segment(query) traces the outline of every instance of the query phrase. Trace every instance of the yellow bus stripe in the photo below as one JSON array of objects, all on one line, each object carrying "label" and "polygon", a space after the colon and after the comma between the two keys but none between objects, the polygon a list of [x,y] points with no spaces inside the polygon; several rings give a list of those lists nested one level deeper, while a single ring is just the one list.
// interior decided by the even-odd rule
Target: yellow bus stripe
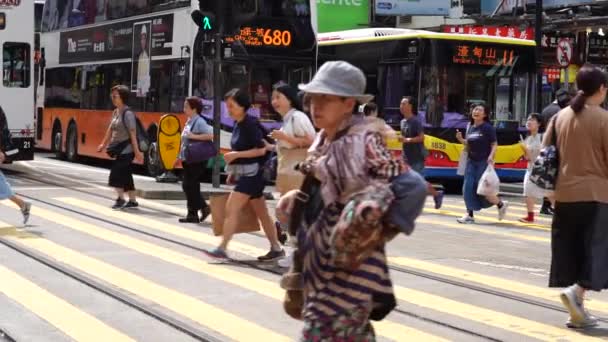
[{"label": "yellow bus stripe", "polygon": [[[509,292],[521,294],[561,304],[558,292],[550,289],[501,278],[482,274],[429,262],[405,257],[390,257],[392,263],[406,267],[413,268],[423,271],[458,279],[491,287]],[[608,302],[595,300],[584,303],[587,308],[599,311],[603,313],[608,313]]]},{"label": "yellow bus stripe", "polygon": [[412,304],[424,307],[468,320],[494,327],[517,334],[523,335],[543,341],[555,341],[569,339],[573,341],[601,341],[604,339],[587,336],[564,328],[560,328],[504,313],[460,302],[419,291],[397,286],[395,289],[399,299]]},{"label": "yellow bus stripe", "polygon": [[[77,341],[136,341],[124,334],[110,327],[87,313],[80,310],[71,304],[59,298],[32,282],[24,278],[18,274],[0,265],[0,291],[11,299],[17,302],[34,314],[48,322],[62,332]],[[0,228],[0,231],[14,230],[12,228]],[[0,222],[1,227],[9,227],[6,223]]]},{"label": "yellow bus stripe", "polygon": [[[49,256],[60,262],[64,263],[135,295],[164,307],[203,326],[216,331],[227,337],[241,341],[258,341],[260,336],[265,336],[265,340],[272,341],[287,341],[291,339],[277,333],[192,297],[152,282],[142,277],[59,245],[31,234],[26,234],[27,239],[19,238],[10,238],[11,240],[33,250]],[[81,225],[86,222],[70,221],[65,220],[60,224],[64,225],[77,224],[68,228],[87,232]],[[53,212],[34,207],[32,211],[34,215],[45,217]],[[56,218],[67,219],[59,214]],[[93,228],[88,224],[85,228]],[[239,329],[233,329],[236,325]]]},{"label": "yellow bus stripe", "polygon": [[[219,280],[243,288],[243,284],[247,284],[245,289],[281,302],[285,292],[278,285],[278,281],[274,282],[270,281],[224,267],[218,267],[207,262],[202,259],[196,258],[144,241],[122,234],[110,231],[91,224],[40,208],[34,207],[33,213],[45,219],[77,231],[115,244],[148,256],[160,259],[164,261]],[[424,337],[424,333],[411,328],[388,322],[379,326],[378,333],[388,338],[397,340],[405,334],[413,334],[417,333]]]}]

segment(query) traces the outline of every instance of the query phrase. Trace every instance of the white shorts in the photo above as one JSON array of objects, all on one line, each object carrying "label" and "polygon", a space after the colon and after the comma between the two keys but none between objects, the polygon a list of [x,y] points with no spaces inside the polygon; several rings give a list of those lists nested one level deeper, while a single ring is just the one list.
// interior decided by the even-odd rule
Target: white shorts
[{"label": "white shorts", "polygon": [[541,199],[548,196],[553,193],[551,192],[553,191],[546,190],[539,187],[537,185],[530,181],[530,171],[528,170],[525,175],[524,181],[523,194],[524,196],[539,199]]}]

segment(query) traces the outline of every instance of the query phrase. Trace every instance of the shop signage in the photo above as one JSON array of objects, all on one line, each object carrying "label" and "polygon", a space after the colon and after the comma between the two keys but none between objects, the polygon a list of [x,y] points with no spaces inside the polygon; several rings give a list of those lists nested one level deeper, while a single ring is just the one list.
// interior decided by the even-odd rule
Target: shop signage
[{"label": "shop signage", "polygon": [[101,61],[117,59],[133,59],[134,46],[140,45],[140,34],[133,35],[136,30],[142,31],[144,26],[149,40],[147,48],[151,57],[156,56],[170,55],[172,51],[171,44],[173,40],[173,14],[147,18],[145,23],[135,20],[68,31],[60,33],[60,42],[61,46],[59,59],[60,63],[75,63]]},{"label": "shop signage", "polygon": [[443,27],[443,32],[448,33],[454,33],[478,35],[482,35],[513,38],[530,40],[534,40],[534,29],[532,28],[521,29],[515,26],[461,26],[447,25]]},{"label": "shop signage", "polygon": [[448,16],[451,8],[451,0],[377,0],[375,3],[376,14],[380,15],[401,16]]}]

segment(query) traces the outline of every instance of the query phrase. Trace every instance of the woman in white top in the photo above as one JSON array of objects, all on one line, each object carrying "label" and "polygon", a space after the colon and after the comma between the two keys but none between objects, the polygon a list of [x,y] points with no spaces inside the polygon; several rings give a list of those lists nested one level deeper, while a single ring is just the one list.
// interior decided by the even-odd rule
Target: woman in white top
[{"label": "woman in white top", "polygon": [[528,168],[525,175],[524,182],[524,196],[526,197],[527,211],[528,212],[527,216],[520,219],[521,222],[528,223],[533,223],[535,214],[535,202],[539,199],[546,197],[550,197],[550,192],[542,189],[530,181],[530,176],[534,162],[539,155],[542,148],[542,136],[539,132],[540,125],[542,120],[540,115],[536,113],[532,113],[527,120],[526,127],[529,132],[529,136],[521,142],[522,149],[524,149],[525,157],[528,161]]},{"label": "woman in white top", "polygon": [[275,148],[278,155],[277,180],[277,190],[282,195],[290,190],[299,189],[303,180],[303,175],[295,170],[294,167],[305,159],[307,150],[313,142],[316,132],[310,120],[306,114],[299,110],[300,106],[297,90],[287,85],[282,85],[275,88],[272,95],[272,106],[282,117],[283,121],[283,125],[280,130],[276,130],[271,133],[271,137],[277,141]]},{"label": "woman in white top", "polygon": [[[271,137],[276,140],[276,146],[274,146],[278,156],[276,187],[281,196],[291,190],[300,189],[304,178],[303,174],[295,170],[297,164],[304,161],[306,157],[308,148],[311,146],[316,134],[314,127],[311,121],[306,114],[299,110],[300,104],[297,90],[287,85],[282,85],[275,88],[272,95],[272,107],[283,117],[283,125],[280,130],[276,130],[271,133]],[[275,214],[277,217],[276,227],[280,237],[285,236],[280,240],[283,241],[287,237],[283,232],[282,225],[286,224],[287,218],[282,215],[279,209]],[[285,262],[279,262],[279,266],[289,267],[293,255],[289,255]],[[289,240],[294,241],[293,236]]]}]

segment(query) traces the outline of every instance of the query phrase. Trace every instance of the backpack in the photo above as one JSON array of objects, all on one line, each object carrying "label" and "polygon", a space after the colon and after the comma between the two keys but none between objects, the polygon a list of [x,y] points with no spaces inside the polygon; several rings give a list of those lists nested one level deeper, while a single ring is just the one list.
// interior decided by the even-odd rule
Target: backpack
[{"label": "backpack", "polygon": [[[139,145],[139,149],[143,154],[149,150],[150,144],[147,134],[141,122],[134,113],[136,124],[136,137]],[[126,112],[131,109],[127,107],[121,114],[122,118],[121,119],[125,128],[129,133],[129,130],[124,120]]]}]

